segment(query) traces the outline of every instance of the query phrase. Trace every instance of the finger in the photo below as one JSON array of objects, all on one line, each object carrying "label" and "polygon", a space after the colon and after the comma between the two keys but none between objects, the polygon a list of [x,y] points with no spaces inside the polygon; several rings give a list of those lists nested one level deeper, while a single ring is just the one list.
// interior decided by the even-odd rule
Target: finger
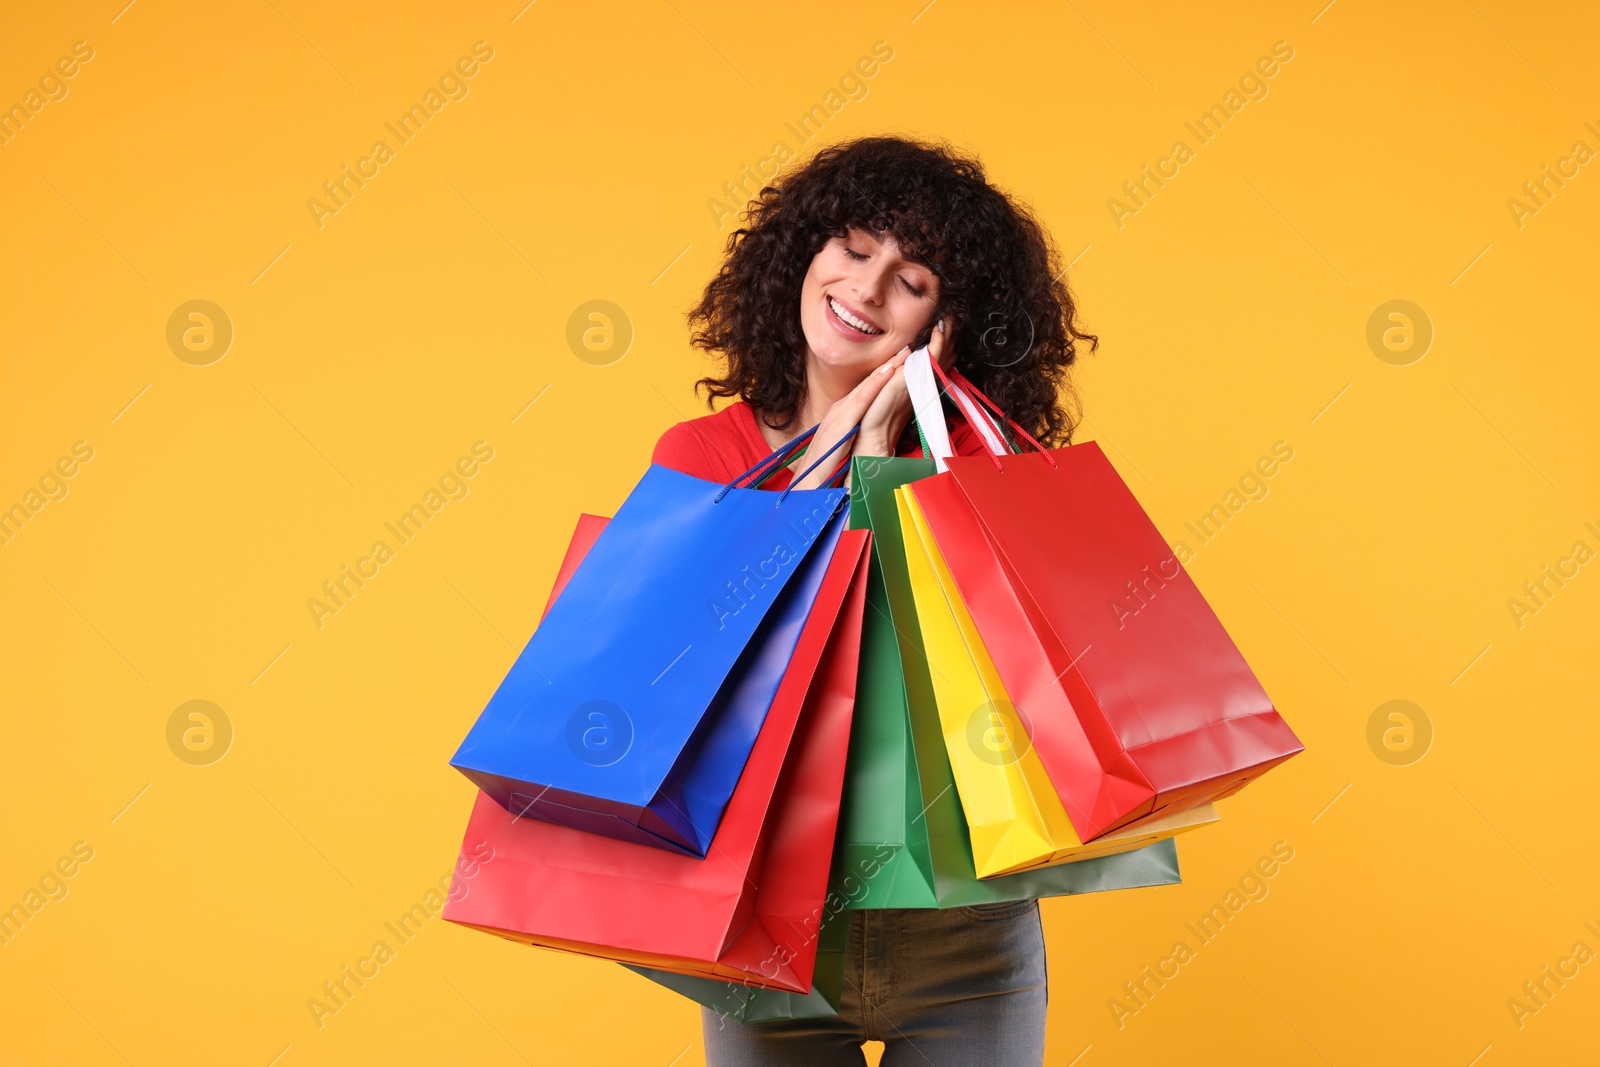
[{"label": "finger", "polygon": [[840,436],[851,427],[858,425],[891,379],[892,373],[875,372],[838,402],[829,415],[837,416],[841,427]]},{"label": "finger", "polygon": [[907,345],[883,364],[870,373],[849,393],[834,403],[817,433],[818,446],[824,449],[838,440],[853,427],[859,426],[883,390],[897,375],[911,351]]},{"label": "finger", "polygon": [[852,391],[851,396],[858,393],[875,395],[898,368],[904,364],[910,353],[910,347],[906,346],[870,373]]},{"label": "finger", "polygon": [[905,394],[909,390],[905,367],[903,364],[894,368],[893,372],[887,376],[887,380],[877,395],[881,398],[885,393],[894,392]]},{"label": "finger", "polygon": [[930,355],[943,369],[948,370],[953,366],[956,354],[951,336],[953,329],[948,317],[939,320],[935,327],[930,344]]}]

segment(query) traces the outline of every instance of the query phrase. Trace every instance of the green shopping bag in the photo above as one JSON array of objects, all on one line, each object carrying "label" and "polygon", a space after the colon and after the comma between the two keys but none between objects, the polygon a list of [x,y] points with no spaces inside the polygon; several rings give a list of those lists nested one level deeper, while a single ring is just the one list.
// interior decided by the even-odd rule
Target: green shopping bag
[{"label": "green shopping bag", "polygon": [[895,487],[936,474],[932,459],[857,457],[852,462],[849,526],[873,531],[857,693],[830,893],[854,909],[951,907],[1177,883],[1180,879],[1175,844],[1171,839],[1125,853],[979,880],[938,717],[928,662],[917,623],[894,492]]},{"label": "green shopping bag", "polygon": [[840,908],[825,913],[818,931],[818,949],[811,991],[808,995],[745,985],[631,965],[625,966],[649,979],[721,1014],[725,1020],[743,1023],[775,1020],[817,1018],[837,1015],[842,995],[846,951],[851,917]]}]

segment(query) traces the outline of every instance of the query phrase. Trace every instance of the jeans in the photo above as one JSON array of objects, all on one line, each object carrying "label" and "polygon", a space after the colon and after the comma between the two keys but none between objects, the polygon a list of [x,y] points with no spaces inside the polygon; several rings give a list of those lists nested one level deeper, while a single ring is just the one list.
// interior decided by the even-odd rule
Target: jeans
[{"label": "jeans", "polygon": [[1044,1050],[1047,992],[1045,948],[1037,900],[945,909],[875,910],[852,912],[841,1007],[836,1017],[741,1024],[702,1008],[707,1067],[828,1067],[866,1064],[860,1043],[875,1040],[886,1044],[880,1067],[965,1067],[1041,1067]]}]

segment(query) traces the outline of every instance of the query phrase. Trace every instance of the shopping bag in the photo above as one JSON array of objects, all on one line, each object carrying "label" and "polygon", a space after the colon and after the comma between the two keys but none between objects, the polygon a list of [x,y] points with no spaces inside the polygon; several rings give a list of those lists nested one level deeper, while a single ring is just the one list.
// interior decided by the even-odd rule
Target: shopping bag
[{"label": "shopping bag", "polygon": [[894,490],[912,597],[929,664],[935,705],[969,832],[978,878],[986,878],[1048,864],[1072,862],[1132,849],[1221,819],[1212,804],[1173,815],[1154,826],[1106,835],[1087,845],[1078,836],[1030,740],[1017,708],[1009,699],[923,519],[908,485]]},{"label": "shopping bag", "polygon": [[[1275,709],[1216,616],[1095,442],[1045,451],[1018,425],[1009,423],[1036,451],[938,459],[946,471],[909,487],[1010,697],[1028,721],[1029,738],[1084,841],[1228,796],[1304,748]],[[1003,414],[959,375],[946,376],[934,365],[933,372],[1002,418]]]},{"label": "shopping bag", "polygon": [[[853,706],[867,534],[842,534],[774,700],[704,859],[511,814],[480,791],[464,840],[493,849],[494,861],[480,866],[470,893],[446,905],[445,918],[516,941],[687,974],[739,980],[803,994],[811,987]],[[579,563],[565,591],[557,589],[550,611],[553,617],[585,566]]]},{"label": "shopping bag", "polygon": [[653,464],[598,537],[459,747],[451,763],[510,812],[702,857],[742,770],[842,525],[843,491],[823,489],[774,494],[738,484],[764,467],[774,469],[810,434],[802,435],[727,487]]},{"label": "shopping bag", "polygon": [[817,935],[818,948],[811,990],[804,994],[664,971],[628,964],[628,968],[714,1011],[720,1017],[717,1025],[837,1016],[843,993],[844,972],[850,925],[848,912],[824,917]]},{"label": "shopping bag", "polygon": [[[804,624],[821,585],[832,550],[842,528],[841,523],[824,536],[831,540],[804,565],[806,569],[775,611],[776,621],[769,621],[755,648],[760,652],[741,668],[737,684],[726,687],[719,700],[726,704],[709,728],[703,751],[729,750],[744,743],[746,734],[752,741],[785,673]],[[581,514],[544,611],[546,615],[609,519]],[[717,790],[720,797],[722,783],[707,785],[690,775],[682,791],[693,798]],[[703,760],[696,764],[695,775],[709,767],[715,774],[730,761]],[[608,731],[610,724],[602,720],[591,723],[590,730]],[[733,784],[728,782],[725,791],[731,796]]]},{"label": "shopping bag", "polygon": [[1168,884],[1180,881],[1174,842],[1163,839],[1127,851],[1096,856],[1077,863],[1038,867],[980,881],[933,694],[930,670],[909,588],[894,489],[936,473],[932,459],[855,457],[852,468],[848,520],[852,528],[869,528],[873,533],[856,707],[830,896],[851,909],[951,907]]}]

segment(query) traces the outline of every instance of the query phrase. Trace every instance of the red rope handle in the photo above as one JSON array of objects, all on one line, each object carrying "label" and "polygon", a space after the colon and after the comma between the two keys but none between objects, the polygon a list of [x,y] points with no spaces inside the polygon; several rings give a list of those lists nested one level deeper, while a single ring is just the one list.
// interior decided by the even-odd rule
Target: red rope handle
[{"label": "red rope handle", "polygon": [[[1053,467],[1057,466],[1049,451],[1021,426],[1007,415],[989,398],[968,379],[953,367],[949,374],[967,391],[974,396],[998,418],[1004,420],[1039,451]],[[948,390],[951,381],[937,362],[930,360],[936,374]]]}]

